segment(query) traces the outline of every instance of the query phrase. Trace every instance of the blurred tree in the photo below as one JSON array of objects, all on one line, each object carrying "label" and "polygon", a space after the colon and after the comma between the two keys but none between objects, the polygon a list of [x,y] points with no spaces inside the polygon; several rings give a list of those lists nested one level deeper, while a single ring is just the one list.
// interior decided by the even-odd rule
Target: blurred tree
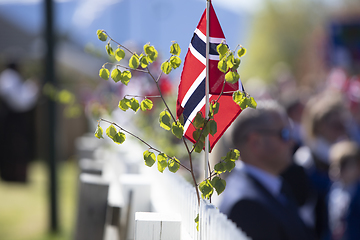
[{"label": "blurred tree", "polygon": [[307,44],[309,38],[317,28],[326,14],[326,9],[321,1],[297,0],[279,1],[269,0],[265,0],[264,6],[254,18],[252,30],[249,37],[249,43],[246,47],[253,53],[247,57],[242,66],[243,70],[242,79],[245,80],[250,77],[259,77],[263,79],[267,82],[273,81],[271,74],[274,66],[279,62],[284,62],[288,64],[292,72],[297,76],[297,67],[304,56],[303,51]]}]

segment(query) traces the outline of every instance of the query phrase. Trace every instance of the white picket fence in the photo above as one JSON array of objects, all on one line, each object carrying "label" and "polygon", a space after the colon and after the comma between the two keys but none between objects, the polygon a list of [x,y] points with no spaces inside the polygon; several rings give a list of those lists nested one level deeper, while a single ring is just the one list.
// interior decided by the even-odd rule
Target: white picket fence
[{"label": "white picket fence", "polygon": [[[121,213],[119,221],[115,220],[115,222],[122,222],[125,216],[126,220],[127,230],[121,229],[120,224],[112,225],[117,228],[111,238],[108,230],[105,230],[105,235],[104,240],[133,240],[134,233],[135,212],[151,211],[166,214],[173,214],[181,217],[181,240],[245,240],[249,239],[243,232],[214,206],[202,199],[199,206],[194,186],[189,183],[179,173],[173,174],[166,169],[162,174],[157,169],[156,164],[151,168],[144,166],[142,158],[142,152],[136,147],[136,143],[129,141],[128,146],[120,148],[110,148],[105,144],[101,147],[99,156],[92,156],[94,161],[99,162],[103,165],[103,169],[99,172],[97,167],[96,169],[109,183],[108,206],[111,216],[115,205],[119,210],[117,216]],[[193,221],[199,213],[200,221],[200,231],[197,231],[195,221]],[[127,201],[129,195],[129,190],[131,190],[133,198],[131,205]],[[79,202],[79,208],[85,204]],[[75,238],[75,240],[82,240],[82,238]],[[91,157],[89,154],[82,157]],[[97,198],[100,196],[94,195],[93,198]],[[105,228],[111,223],[107,222]],[[131,206],[131,210],[126,207]],[[123,237],[126,230],[125,238]],[[119,230],[119,234],[115,233]]]},{"label": "white picket fence", "polygon": [[[161,173],[155,170],[156,171],[151,172],[151,179],[153,180],[152,189],[152,202],[153,210],[157,212],[180,214],[182,221],[182,235],[181,239],[186,240],[216,240],[220,239],[225,240],[244,240],[249,239],[232,221],[228,220],[226,216],[219,211],[215,206],[204,200],[201,200],[199,208],[196,192],[194,187],[182,177],[180,175],[171,173],[167,171]],[[199,219],[200,217],[199,231],[196,230],[196,225],[194,220],[199,212]]]}]

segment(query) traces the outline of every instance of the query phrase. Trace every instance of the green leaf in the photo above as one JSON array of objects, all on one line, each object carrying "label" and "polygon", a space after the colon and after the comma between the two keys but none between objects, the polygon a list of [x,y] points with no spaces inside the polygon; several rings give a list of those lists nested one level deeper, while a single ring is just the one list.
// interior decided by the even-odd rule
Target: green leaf
[{"label": "green leaf", "polygon": [[240,65],[241,61],[239,58],[235,58],[234,60],[234,64],[233,69],[234,70],[238,69],[239,65]]},{"label": "green leaf", "polygon": [[229,68],[233,68],[234,66],[234,62],[235,64],[234,59],[233,53],[230,53],[226,59],[227,63],[227,65]]},{"label": "green leaf", "polygon": [[205,136],[203,133],[200,138],[200,135],[202,131],[201,129],[197,129],[197,130],[193,132],[193,138],[197,141],[199,138],[199,141],[205,142]]},{"label": "green leaf", "polygon": [[165,110],[160,113],[159,118],[160,126],[166,130],[170,130],[171,128],[171,122],[170,124],[171,117],[170,113],[166,110]]},{"label": "green leaf", "polygon": [[210,129],[210,133],[213,137],[216,133],[217,131],[217,124],[214,120],[210,120],[208,123]]},{"label": "green leaf", "polygon": [[121,61],[125,56],[125,53],[123,49],[119,48],[117,48],[115,52],[115,58],[117,61]]},{"label": "green leaf", "polygon": [[226,73],[225,78],[226,82],[233,84],[237,82],[238,82],[238,81],[240,77],[238,73],[236,72],[238,71],[228,71],[230,72]]},{"label": "green leaf", "polygon": [[144,47],[144,51],[145,53],[148,57],[148,59],[150,63],[154,62],[157,58],[158,57],[158,53],[156,49],[152,46],[149,45],[151,44],[145,44]]},{"label": "green leaf", "polygon": [[199,185],[199,189],[202,194],[202,198],[209,199],[210,199],[211,195],[212,195],[214,190],[212,185],[211,184],[209,180],[206,180],[202,182]]},{"label": "green leaf", "polygon": [[121,79],[121,71],[117,68],[115,68],[111,73],[111,78],[116,82],[120,81]]},{"label": "green leaf", "polygon": [[106,50],[109,56],[115,55],[114,54],[113,49],[112,48],[110,44],[110,43],[111,42],[107,43],[106,48]]},{"label": "green leaf", "polygon": [[95,137],[97,137],[99,139],[103,138],[103,129],[99,126],[101,125],[98,125],[96,130],[95,133]]},{"label": "green leaf", "polygon": [[141,102],[140,107],[140,108],[142,111],[151,110],[153,106],[153,102],[149,99],[145,99]]},{"label": "green leaf", "polygon": [[199,214],[197,214],[197,216],[194,220],[196,224],[196,228],[198,232],[199,230]]},{"label": "green leaf", "polygon": [[124,133],[120,132],[119,132],[114,136],[113,141],[118,144],[123,144],[121,143],[125,142],[126,138],[126,135]]},{"label": "green leaf", "polygon": [[172,67],[172,68],[176,69],[177,68],[181,65],[181,59],[177,56],[172,56],[170,59],[170,63]]},{"label": "green leaf", "polygon": [[196,144],[194,151],[198,153],[201,153],[202,149],[203,150],[205,146],[205,141],[199,140]]},{"label": "green leaf", "polygon": [[243,93],[239,91],[235,91],[232,96],[233,100],[235,103],[239,103],[243,99],[244,95]]},{"label": "green leaf", "polygon": [[109,138],[113,140],[115,135],[117,135],[117,131],[115,127],[113,127],[115,126],[111,124],[106,130],[106,133]]},{"label": "green leaf", "polygon": [[140,107],[139,101],[137,99],[133,98],[131,98],[130,101],[130,108],[135,112],[137,112]]},{"label": "green leaf", "polygon": [[148,150],[144,152],[143,155],[145,161],[145,165],[149,167],[153,166],[153,165],[155,162],[155,155],[154,153],[149,151],[150,150]]},{"label": "green leaf", "polygon": [[193,124],[196,129],[202,128],[204,125],[205,121],[204,117],[203,117],[201,112],[197,112],[197,113],[193,121]]},{"label": "green leaf", "polygon": [[214,169],[216,174],[220,174],[226,172],[226,169],[225,162],[221,162],[217,163],[214,167]]},{"label": "green leaf", "polygon": [[248,102],[249,107],[256,109],[257,105],[257,103],[253,97],[250,97],[249,101]]},{"label": "green leaf", "polygon": [[233,161],[226,161],[225,164],[225,169],[229,172],[231,172],[235,167],[235,162]]},{"label": "green leaf", "polygon": [[129,61],[129,67],[133,69],[137,69],[140,63],[139,60],[139,56],[135,54],[133,54]]},{"label": "green leaf", "polygon": [[183,135],[184,129],[183,125],[178,121],[177,122],[173,122],[171,132],[172,130],[172,132],[177,138],[181,139]]},{"label": "green leaf", "polygon": [[241,102],[239,102],[240,109],[241,108],[243,110],[248,107],[249,103],[250,100],[246,97],[245,96]]},{"label": "green leaf", "polygon": [[239,159],[240,155],[240,154],[239,150],[235,149],[231,149],[233,150],[230,150],[227,154],[225,158],[225,161],[235,161]]},{"label": "green leaf", "polygon": [[218,63],[218,68],[221,72],[225,73],[227,72],[229,68],[227,64],[226,58],[222,58]]},{"label": "green leaf", "polygon": [[168,74],[172,71],[172,67],[170,63],[168,61],[164,61],[166,62],[163,62],[161,66],[161,71],[162,69],[163,73]]},{"label": "green leaf", "polygon": [[104,30],[97,30],[97,35],[99,39],[99,40],[104,41],[108,40],[107,39],[107,35],[102,31]]},{"label": "green leaf", "polygon": [[179,161],[178,163],[178,159],[174,158],[175,159],[169,159],[168,163],[168,167],[171,172],[175,173],[179,170],[180,166]]},{"label": "green leaf", "polygon": [[101,68],[99,72],[99,76],[105,80],[108,80],[110,75],[110,74],[109,70],[103,67],[104,68]]},{"label": "green leaf", "polygon": [[123,98],[123,99],[119,101],[119,105],[118,106],[121,110],[125,111],[129,109],[131,106],[131,101],[129,99],[125,98]]},{"label": "green leaf", "polygon": [[168,165],[167,160],[168,158],[166,154],[162,153],[161,153],[157,156],[158,164],[158,169],[162,174],[163,172],[166,168]]},{"label": "green leaf", "polygon": [[214,187],[218,195],[219,195],[225,190],[226,186],[226,182],[225,180],[220,178],[217,176],[215,177],[211,180],[211,183],[213,187]]},{"label": "green leaf", "polygon": [[149,64],[148,57],[143,55],[141,55],[140,58],[139,62],[140,60],[140,65],[142,68],[146,68]]},{"label": "green leaf", "polygon": [[241,57],[245,55],[246,53],[246,49],[243,47],[239,49],[237,55],[238,53],[238,57]]},{"label": "green leaf", "polygon": [[132,76],[131,72],[126,70],[127,71],[123,71],[121,75],[121,82],[127,86],[128,82],[129,83]]},{"label": "green leaf", "polygon": [[220,56],[219,57],[220,60],[225,57],[228,51],[228,48],[226,44],[220,43],[217,47],[217,52],[218,52]]},{"label": "green leaf", "polygon": [[173,55],[179,56],[181,52],[181,50],[178,43],[173,43],[170,48],[170,53]]}]

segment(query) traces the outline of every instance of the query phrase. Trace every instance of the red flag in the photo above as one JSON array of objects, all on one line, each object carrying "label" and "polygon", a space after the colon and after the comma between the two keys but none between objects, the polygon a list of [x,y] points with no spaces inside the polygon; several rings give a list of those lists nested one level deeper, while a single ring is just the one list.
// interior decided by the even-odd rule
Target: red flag
[{"label": "red flag", "polygon": [[[193,138],[193,133],[195,129],[191,122],[200,110],[205,117],[205,92],[206,70],[206,10],[205,10],[195,31],[186,56],[178,90],[177,109],[177,117],[179,118],[182,113],[184,117],[184,136],[194,143],[197,140]],[[223,86],[225,74],[218,69],[219,55],[215,47],[222,42],[225,44],[225,37],[212,5],[210,2],[209,41],[210,45],[209,54],[209,98],[210,102],[218,98]],[[239,90],[239,85],[241,90],[243,89],[239,79],[239,83],[233,84],[225,83],[224,92],[219,101],[220,107],[218,113],[213,117],[217,124],[217,132],[213,137],[211,134],[209,138],[211,150],[216,143],[230,125],[240,113],[242,109],[232,100],[232,92]]]}]

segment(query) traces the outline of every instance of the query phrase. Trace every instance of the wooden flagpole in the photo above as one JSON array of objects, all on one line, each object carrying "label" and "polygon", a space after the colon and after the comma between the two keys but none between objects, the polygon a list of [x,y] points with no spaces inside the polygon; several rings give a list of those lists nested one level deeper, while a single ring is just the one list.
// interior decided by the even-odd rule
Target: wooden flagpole
[{"label": "wooden flagpole", "polygon": [[[210,33],[209,35],[210,29],[210,25],[209,27],[210,21],[210,12],[209,14],[210,8],[210,1],[212,0],[207,0],[206,15],[206,76],[205,93],[206,99],[205,110],[205,114],[206,114],[205,118],[208,118],[209,108],[209,54],[210,46],[209,41]],[[209,135],[207,135],[205,139],[205,164],[204,168],[205,174],[205,179],[209,178],[208,177],[209,154]]]}]

